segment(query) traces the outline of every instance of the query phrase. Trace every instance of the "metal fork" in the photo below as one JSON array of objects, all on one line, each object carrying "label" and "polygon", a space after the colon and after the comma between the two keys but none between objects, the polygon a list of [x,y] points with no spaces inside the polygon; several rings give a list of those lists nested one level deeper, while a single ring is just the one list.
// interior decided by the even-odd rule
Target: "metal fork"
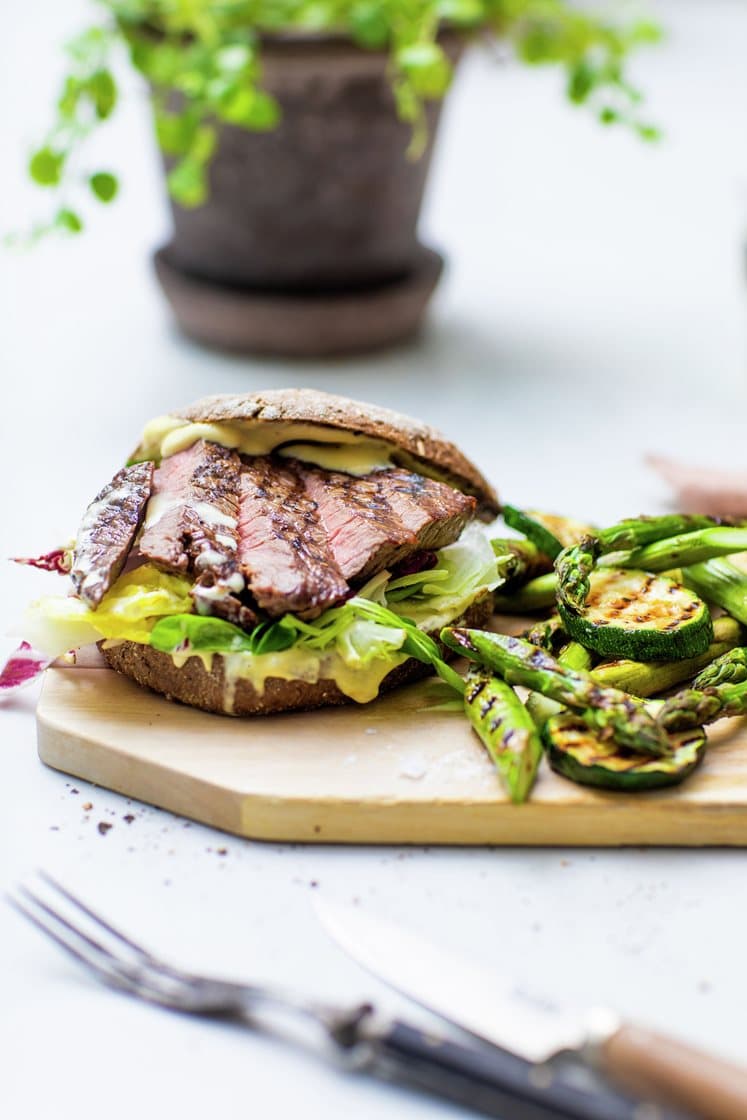
[{"label": "metal fork", "polygon": [[496,1117],[511,1115],[512,1120],[635,1120],[637,1103],[603,1088],[581,1088],[559,1077],[547,1067],[538,1078],[537,1067],[499,1048],[457,1043],[454,1038],[376,1015],[370,1002],[342,1008],[273,988],[198,975],[179,968],[157,956],[119,930],[46,872],[38,871],[39,886],[20,885],[7,898],[13,907],[105,984],[149,1002],[186,1013],[239,1021],[299,1042],[298,1026],[313,1024],[347,1068],[362,1070],[459,1103],[485,1115]]},{"label": "metal fork", "polygon": [[[357,1025],[373,1011],[369,1004],[360,1004],[345,1010],[287,992],[266,987],[198,975],[179,968],[155,955],[114,926],[49,874],[40,870],[36,874],[47,889],[45,897],[30,886],[21,883],[7,898],[13,907],[106,985],[158,1005],[186,1013],[235,1020],[272,1030],[275,1026],[275,1014],[290,1015],[319,1026],[340,1049],[349,1050],[355,1043]],[[72,908],[74,920],[61,907],[62,900]]]}]

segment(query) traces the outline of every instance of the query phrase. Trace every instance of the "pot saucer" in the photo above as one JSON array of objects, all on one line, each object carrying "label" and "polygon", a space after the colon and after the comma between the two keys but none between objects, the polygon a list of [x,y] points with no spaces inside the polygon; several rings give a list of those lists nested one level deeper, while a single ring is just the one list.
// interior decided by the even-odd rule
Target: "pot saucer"
[{"label": "pot saucer", "polygon": [[300,358],[318,358],[374,350],[400,342],[417,332],[444,265],[444,258],[437,252],[422,246],[414,269],[401,279],[367,288],[350,290],[289,293],[223,286],[196,277],[173,266],[167,246],[154,253],[155,273],[183,333],[209,347],[241,353]]}]

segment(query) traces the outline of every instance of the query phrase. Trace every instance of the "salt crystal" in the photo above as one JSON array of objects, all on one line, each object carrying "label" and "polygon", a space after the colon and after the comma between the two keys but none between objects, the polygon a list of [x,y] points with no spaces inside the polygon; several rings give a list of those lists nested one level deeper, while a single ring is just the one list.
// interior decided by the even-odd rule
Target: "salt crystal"
[{"label": "salt crystal", "polygon": [[401,776],[413,780],[419,780],[423,778],[428,770],[425,761],[422,755],[410,755],[402,760],[399,771]]}]

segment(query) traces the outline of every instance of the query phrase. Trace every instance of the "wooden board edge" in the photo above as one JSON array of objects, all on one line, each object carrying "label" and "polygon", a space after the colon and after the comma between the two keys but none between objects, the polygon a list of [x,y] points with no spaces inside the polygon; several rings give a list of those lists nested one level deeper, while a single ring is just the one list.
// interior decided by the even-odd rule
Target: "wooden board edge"
[{"label": "wooden board edge", "polygon": [[[138,759],[136,773],[127,754],[110,750],[103,761],[92,753],[89,766],[76,761],[68,735],[39,718],[37,740],[40,760],[50,767],[156,807],[242,837],[258,841],[382,845],[579,847],[664,846],[680,847],[747,846],[747,817],[742,806],[690,806],[686,821],[662,802],[655,818],[636,822],[609,811],[609,802],[586,806],[513,805],[501,802],[465,804],[463,813],[455,818],[454,803],[403,801],[394,806],[385,800],[365,804],[337,798],[319,799],[311,805],[305,798],[281,800],[265,794],[241,795],[229,789],[176,773],[156,762]],[[208,789],[210,798],[210,820],[199,812]]]},{"label": "wooden board edge", "polygon": [[[242,835],[241,826],[242,808],[240,796],[230,789],[176,772],[156,761],[137,759],[135,763],[131,756],[109,747],[105,755],[91,751],[84,766],[77,760],[81,743],[96,746],[95,740],[80,732],[73,737],[47,720],[37,711],[37,752],[41,761],[49,767],[128,797],[236,835]],[[200,815],[199,806],[204,803],[206,790],[211,796],[210,819]],[[166,798],[157,793],[165,785],[168,790]]]}]

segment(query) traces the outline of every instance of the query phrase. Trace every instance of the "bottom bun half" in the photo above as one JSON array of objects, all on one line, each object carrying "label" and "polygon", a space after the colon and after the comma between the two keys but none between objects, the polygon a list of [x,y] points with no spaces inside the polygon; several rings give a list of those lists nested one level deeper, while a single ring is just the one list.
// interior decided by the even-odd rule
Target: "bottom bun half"
[{"label": "bottom bun half", "polygon": [[[268,677],[260,693],[248,680],[239,679],[229,685],[225,678],[223,658],[218,654],[214,655],[211,668],[207,669],[198,657],[192,657],[178,668],[169,654],[161,652],[150,646],[128,641],[100,648],[108,666],[142,686],[162,694],[169,699],[206,711],[237,716],[270,714],[354,703],[333,680],[323,679],[313,682]],[[380,693],[432,674],[430,667],[411,657],[393,669],[381,682]],[[480,627],[486,624],[492,614],[492,596],[485,595],[449,624]],[[445,658],[454,655],[439,643]]]}]

